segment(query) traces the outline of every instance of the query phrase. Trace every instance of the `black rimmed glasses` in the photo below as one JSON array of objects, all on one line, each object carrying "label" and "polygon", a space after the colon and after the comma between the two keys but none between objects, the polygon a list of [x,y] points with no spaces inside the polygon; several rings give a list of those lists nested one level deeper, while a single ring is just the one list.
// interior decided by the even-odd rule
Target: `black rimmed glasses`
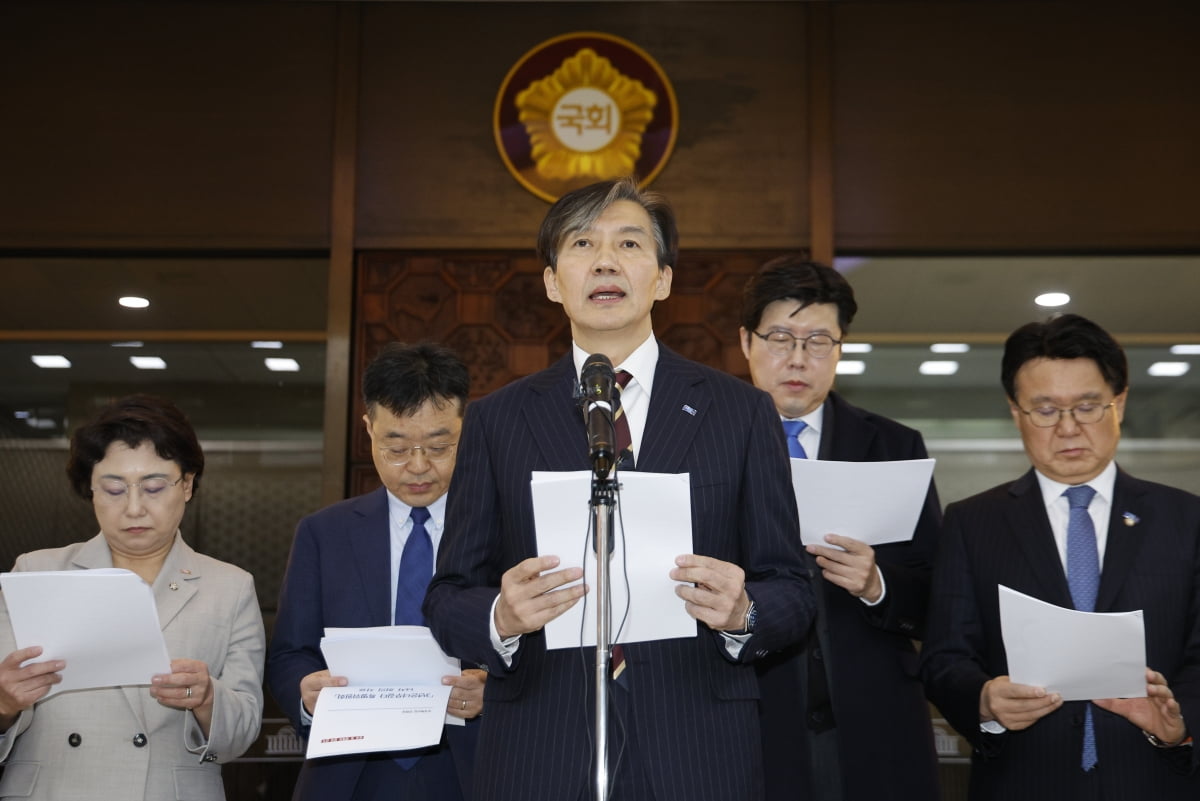
[{"label": "black rimmed glasses", "polygon": [[453,456],[457,443],[445,443],[426,446],[397,447],[385,446],[379,448],[380,453],[385,462],[391,466],[402,467],[408,464],[415,456],[417,451],[421,452],[428,461],[435,463],[444,462]]},{"label": "black rimmed glasses", "polygon": [[839,345],[843,342],[826,333],[815,333],[802,337],[798,337],[786,330],[774,330],[763,334],[754,330],[753,334],[764,341],[769,352],[774,356],[783,357],[791,355],[798,342],[807,354],[815,358],[827,358],[832,352],[834,347]]},{"label": "black rimmed glasses", "polygon": [[1093,401],[1086,401],[1069,408],[1062,408],[1051,406],[1041,406],[1028,410],[1016,406],[1019,411],[1025,414],[1033,425],[1040,428],[1051,428],[1057,426],[1061,421],[1063,414],[1070,413],[1075,422],[1082,425],[1098,423],[1103,419],[1108,409],[1115,405],[1115,400],[1105,404]]}]

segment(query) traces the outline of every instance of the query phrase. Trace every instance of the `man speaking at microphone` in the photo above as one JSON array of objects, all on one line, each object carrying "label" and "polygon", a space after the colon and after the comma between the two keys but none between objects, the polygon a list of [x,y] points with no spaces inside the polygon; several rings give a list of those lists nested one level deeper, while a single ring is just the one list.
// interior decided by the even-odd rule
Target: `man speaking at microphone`
[{"label": "man speaking at microphone", "polygon": [[586,591],[578,568],[560,569],[558,555],[537,554],[530,480],[532,471],[575,471],[591,469],[588,429],[575,397],[588,356],[603,354],[614,364],[631,445],[621,469],[690,474],[694,553],[679,555],[668,575],[679,583],[679,601],[697,622],[696,637],[624,645],[622,680],[610,688],[609,784],[613,801],[760,799],[763,785],[755,674],[749,663],[802,638],[813,618],[813,599],[803,560],[785,447],[778,433],[778,417],[768,395],[733,377],[683,358],[660,345],[652,333],[651,307],[669,296],[678,238],[674,217],[664,198],[625,179],[594,184],[564,195],[548,210],[537,239],[548,297],[563,306],[571,325],[573,350],[551,367],[507,386],[468,407],[436,575],[426,597],[425,616],[445,651],[489,667],[476,767],[476,798],[486,801],[582,801],[592,796],[593,649],[547,651],[543,627],[580,601]]}]

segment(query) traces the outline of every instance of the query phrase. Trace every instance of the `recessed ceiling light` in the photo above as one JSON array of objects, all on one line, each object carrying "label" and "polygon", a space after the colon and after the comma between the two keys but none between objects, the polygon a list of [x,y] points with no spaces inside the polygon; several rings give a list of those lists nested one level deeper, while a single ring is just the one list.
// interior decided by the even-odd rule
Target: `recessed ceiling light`
[{"label": "recessed ceiling light", "polygon": [[1047,308],[1053,308],[1060,307],[1069,303],[1071,299],[1068,294],[1060,292],[1048,292],[1035,297],[1034,301],[1039,306]]},{"label": "recessed ceiling light", "polygon": [[65,356],[59,355],[32,355],[31,359],[38,367],[48,369],[63,369],[71,367],[71,363]]},{"label": "recessed ceiling light", "polygon": [[1200,344],[1177,344],[1170,347],[1170,352],[1175,355],[1200,355]]},{"label": "recessed ceiling light", "polygon": [[282,349],[283,343],[279,341],[251,341],[251,347],[257,349]]},{"label": "recessed ceiling light", "polygon": [[873,346],[869,343],[844,343],[842,346],[842,352],[845,353],[863,354],[872,352]]},{"label": "recessed ceiling light", "polygon": [[300,370],[300,365],[295,359],[287,358],[266,358],[264,361],[269,371],[296,372]]},{"label": "recessed ceiling light", "polygon": [[119,304],[124,307],[134,309],[140,309],[148,307],[150,304],[149,300],[145,298],[136,296],[126,296],[119,299]]},{"label": "recessed ceiling light", "polygon": [[865,372],[866,362],[859,360],[840,360],[836,367],[836,374],[841,375],[860,375]]},{"label": "recessed ceiling light", "polygon": [[121,342],[115,342],[111,344],[112,347],[129,348],[140,348],[144,346],[143,341],[125,341]]},{"label": "recessed ceiling light", "polygon": [[930,346],[931,353],[965,353],[970,351],[970,344],[960,343],[935,343]]},{"label": "recessed ceiling light", "polygon": [[919,372],[923,375],[953,375],[958,371],[959,363],[956,361],[941,361],[931,360],[922,362],[919,368]]},{"label": "recessed ceiling light", "polygon": [[143,356],[131,356],[130,361],[137,369],[152,370],[166,369],[167,365],[163,358],[151,356],[147,357]]},{"label": "recessed ceiling light", "polygon": [[1156,362],[1150,365],[1147,372],[1150,376],[1163,377],[1178,377],[1187,373],[1190,368],[1190,364],[1186,362]]}]

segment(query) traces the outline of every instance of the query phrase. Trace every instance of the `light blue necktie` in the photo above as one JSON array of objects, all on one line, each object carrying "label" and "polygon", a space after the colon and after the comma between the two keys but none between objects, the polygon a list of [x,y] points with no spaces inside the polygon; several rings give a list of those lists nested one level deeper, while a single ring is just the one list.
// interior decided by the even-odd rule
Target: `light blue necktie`
[{"label": "light blue necktie", "polygon": [[807,455],[804,449],[798,439],[800,432],[806,428],[807,424],[801,420],[783,420],[782,425],[785,435],[790,457],[806,459]]},{"label": "light blue necktie", "polygon": [[[433,570],[433,550],[431,538],[425,526],[431,515],[426,507],[412,507],[410,515],[412,527],[402,552],[398,573],[394,621],[395,625],[425,625],[422,605]],[[409,770],[419,761],[420,757],[392,757],[403,770]]]},{"label": "light blue necktie", "polygon": [[[1095,530],[1088,508],[1096,491],[1088,485],[1069,487],[1064,493],[1068,500],[1070,508],[1067,532],[1067,577],[1074,606],[1077,611],[1094,612],[1100,578],[1100,569]],[[1091,703],[1086,708],[1081,764],[1083,771],[1090,771],[1098,762]]]}]

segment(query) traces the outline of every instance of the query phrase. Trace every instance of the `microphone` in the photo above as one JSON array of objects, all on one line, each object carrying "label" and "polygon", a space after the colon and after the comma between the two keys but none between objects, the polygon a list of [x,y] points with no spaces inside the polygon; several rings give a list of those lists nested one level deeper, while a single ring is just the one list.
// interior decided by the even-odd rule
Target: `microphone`
[{"label": "microphone", "polygon": [[597,353],[588,357],[581,371],[581,403],[587,429],[590,458],[596,478],[605,479],[616,464],[615,435],[613,421],[613,392],[615,377],[613,365],[607,356]]}]

